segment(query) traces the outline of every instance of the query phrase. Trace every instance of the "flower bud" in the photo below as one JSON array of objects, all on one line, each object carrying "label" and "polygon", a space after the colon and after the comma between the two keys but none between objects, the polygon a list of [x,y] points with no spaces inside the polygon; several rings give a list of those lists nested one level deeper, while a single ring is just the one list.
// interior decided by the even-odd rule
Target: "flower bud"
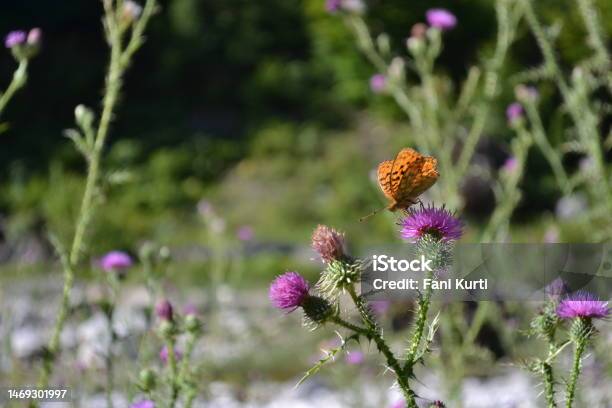
[{"label": "flower bud", "polygon": [[307,296],[301,305],[304,311],[307,321],[316,327],[326,322],[329,318],[333,316],[335,312],[330,302],[323,298],[315,296]]},{"label": "flower bud", "polygon": [[171,260],[171,253],[170,249],[166,246],[162,246],[159,250],[159,257],[162,262],[167,262]]},{"label": "flower bud", "polygon": [[156,245],[153,242],[147,241],[140,247],[139,252],[139,258],[144,261],[145,260],[149,262],[153,262],[153,257],[156,249]]},{"label": "flower bud", "polygon": [[389,36],[385,33],[381,33],[376,39],[377,46],[381,54],[386,55],[390,53],[391,49],[390,40]]},{"label": "flower bud", "polygon": [[124,21],[131,23],[137,20],[140,16],[142,12],[142,6],[131,0],[126,0],[123,4],[122,13],[121,15]]},{"label": "flower bud", "polygon": [[579,317],[574,319],[569,332],[570,338],[574,343],[579,344],[588,340],[595,331],[591,318],[587,317]]},{"label": "flower bud", "polygon": [[416,57],[418,55],[424,50],[424,42],[423,38],[417,37],[409,37],[406,42],[407,49],[409,50],[412,55]]},{"label": "flower bud", "polygon": [[360,282],[363,267],[363,263],[360,261],[353,261],[346,260],[342,261],[333,261],[328,264],[326,269],[322,273],[320,278],[316,285],[319,292],[329,299],[334,299],[347,289],[354,286],[356,283]]},{"label": "flower bud", "polygon": [[82,129],[91,129],[94,119],[94,115],[92,111],[84,105],[80,104],[76,106],[74,113],[76,122]]},{"label": "flower bud", "polygon": [[394,82],[400,82],[404,80],[405,72],[405,64],[404,60],[400,57],[396,57],[392,59],[389,67],[388,72],[389,79]]},{"label": "flower bud", "polygon": [[201,327],[201,323],[199,319],[196,315],[190,314],[185,317],[185,327],[186,331],[190,333],[195,334],[199,332]]},{"label": "flower bud", "polygon": [[328,263],[334,260],[339,260],[345,257],[344,245],[345,246],[344,234],[339,232],[334,229],[324,225],[319,225],[312,234],[312,247],[320,256],[324,263]]},{"label": "flower bud", "polygon": [[156,386],[156,375],[152,370],[148,369],[143,369],[139,374],[139,381],[140,381],[139,385],[142,390],[146,392],[152,391]]},{"label": "flower bud", "polygon": [[168,321],[172,321],[173,319],[173,308],[171,304],[167,299],[162,299],[156,306],[156,316],[162,320]]},{"label": "flower bud", "polygon": [[26,41],[29,46],[39,46],[41,42],[42,38],[42,32],[40,28],[34,28],[29,31],[29,32],[27,36],[27,40]]},{"label": "flower bud", "polygon": [[167,339],[172,337],[175,333],[175,328],[174,324],[170,321],[167,320],[163,320],[159,325],[158,329],[160,335],[163,339]]},{"label": "flower bud", "polygon": [[538,97],[538,92],[536,88],[529,86],[524,85],[520,84],[515,87],[515,95],[518,100],[524,102],[528,102],[530,101],[535,102]]}]

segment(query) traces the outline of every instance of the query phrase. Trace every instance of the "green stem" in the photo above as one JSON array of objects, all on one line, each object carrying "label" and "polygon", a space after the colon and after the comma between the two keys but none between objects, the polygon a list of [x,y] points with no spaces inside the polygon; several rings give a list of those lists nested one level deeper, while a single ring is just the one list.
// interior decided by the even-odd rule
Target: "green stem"
[{"label": "green stem", "polygon": [[532,138],[530,133],[526,130],[522,124],[519,124],[516,129],[518,136],[513,142],[512,153],[517,162],[516,168],[508,172],[496,192],[496,197],[497,205],[482,235],[482,242],[488,242],[492,239],[499,239],[502,231],[506,230],[513,212],[520,201],[521,195],[519,185],[523,178],[527,158],[529,150],[532,144]]},{"label": "green stem", "polygon": [[108,349],[105,357],[106,373],[106,390],[107,408],[113,408],[112,396],[114,385],[113,380],[114,376],[113,355],[112,356],[114,345],[117,339],[117,336],[113,328],[114,304],[111,303],[107,318],[108,320],[108,328],[110,335],[110,340]]},{"label": "green stem", "polygon": [[575,343],[575,348],[572,368],[569,381],[567,385],[566,392],[566,408],[572,408],[575,397],[575,394],[577,382],[581,369],[581,359],[585,349],[587,343],[586,339],[581,339]]},{"label": "green stem", "polygon": [[459,178],[464,176],[468,169],[476,147],[478,142],[485,127],[492,102],[498,94],[499,75],[504,63],[507,52],[514,38],[515,30],[519,20],[519,15],[512,16],[510,12],[510,6],[507,1],[499,0],[496,3],[496,13],[498,28],[496,46],[493,56],[487,63],[487,68],[484,75],[484,98],[479,104],[471,127],[458,160],[456,167],[456,173]]},{"label": "green stem", "polygon": [[[431,285],[425,291],[423,296],[419,300],[419,306],[413,334],[410,343],[404,368],[405,371],[411,372],[412,368],[415,363],[415,358],[419,349],[424,329],[427,318],[427,314],[429,309],[432,292]],[[426,277],[431,278],[431,273]]]},{"label": "green stem", "polygon": [[174,408],[179,396],[179,386],[177,364],[177,357],[175,351],[175,339],[171,336],[168,340],[166,345],[168,353],[168,365],[170,372],[170,399],[169,408]]},{"label": "green stem", "polygon": [[593,4],[592,0],[578,0],[578,5],[586,30],[587,30],[589,39],[588,44],[592,47],[595,52],[597,59],[601,61],[604,66],[610,63],[610,56],[606,46],[606,39],[599,20],[598,14]]},{"label": "green stem", "polygon": [[22,88],[26,84],[27,80],[27,73],[28,59],[22,59],[19,63],[18,67],[15,71],[13,75],[12,79],[9,85],[4,93],[0,94],[0,116],[1,116],[5,108],[10,100],[18,90]]},{"label": "green stem", "polygon": [[179,370],[179,376],[183,381],[187,378],[189,369],[189,364],[191,355],[195,346],[196,341],[198,337],[197,333],[190,332],[187,338],[187,340],[185,345],[185,349]]},{"label": "green stem", "polygon": [[[125,52],[122,52],[122,44],[121,33],[114,20],[115,13],[111,8],[111,2],[105,1],[105,25],[111,50],[111,54],[106,81],[106,89],[104,94],[102,111],[94,145],[89,158],[85,186],[75,228],[68,260],[63,264],[64,274],[64,283],[60,308],[54,327],[52,336],[48,346],[48,356],[44,361],[38,383],[43,388],[48,386],[54,363],[59,346],[59,338],[68,314],[70,294],[74,283],[74,271],[80,261],[85,243],[85,234],[93,213],[93,203],[99,177],[101,156],[107,137],[114,110],[121,90],[123,74],[130,58],[142,42],[142,33],[155,8],[156,0],[147,0],[143,13],[132,33],[132,37]],[[135,36],[140,38],[135,40]]]},{"label": "green stem", "polygon": [[375,342],[377,348],[385,357],[389,368],[395,372],[397,382],[406,400],[408,408],[416,408],[416,395],[409,385],[407,375],[406,377],[400,364],[384,340],[376,323],[372,318],[362,297],[357,295],[354,286],[348,289],[349,294],[359,313],[366,327],[362,333]]},{"label": "green stem", "polygon": [[545,394],[548,408],[555,408],[557,407],[556,403],[554,399],[554,381],[552,365],[549,363],[544,362],[542,365],[542,373],[544,382],[545,390]]},{"label": "green stem", "polygon": [[557,348],[555,341],[555,329],[547,331],[546,338],[548,345],[548,355],[546,360],[542,364],[541,371],[545,389],[545,395],[547,404],[547,408],[556,408],[557,406],[555,400],[555,391],[554,386],[555,384],[552,363],[554,359],[565,345]]},{"label": "green stem", "polygon": [[369,335],[369,331],[365,328],[358,326],[347,321],[338,316],[334,316],[331,320],[335,323],[350,330],[354,331],[354,332],[364,336],[364,337],[368,337]]},{"label": "green stem", "polygon": [[[346,20],[347,24],[352,30],[357,40],[358,46],[363,53],[373,66],[382,74],[387,74],[389,70],[389,65],[385,60],[378,52],[375,46],[368,28],[366,24],[362,18],[358,16],[349,16]],[[389,91],[398,105],[408,116],[412,125],[417,129],[422,129],[423,125],[421,115],[419,109],[414,102],[410,98],[407,91],[403,85],[393,81],[388,84],[390,87]],[[414,141],[422,151],[431,151],[429,147],[427,138],[416,137]]]},{"label": "green stem", "polygon": [[564,349],[570,344],[573,342],[569,341],[564,342],[561,346],[555,347],[554,351],[551,352],[545,362],[547,363],[551,363],[558,355]]},{"label": "green stem", "polygon": [[193,389],[192,389],[188,391],[188,392],[185,399],[185,403],[184,407],[187,408],[191,408],[195,399],[196,395],[197,395],[195,390]]},{"label": "green stem", "polygon": [[527,115],[532,126],[532,130],[533,138],[549,163],[552,169],[559,188],[566,194],[570,193],[569,189],[570,185],[568,177],[562,165],[561,159],[548,140],[538,110],[533,102],[528,102],[524,104]]},{"label": "green stem", "polygon": [[476,310],[474,316],[465,336],[462,346],[463,351],[469,345],[473,344],[481,329],[484,324],[489,313],[490,307],[490,301],[482,301],[477,303]]},{"label": "green stem", "polygon": [[[604,157],[601,146],[597,125],[598,125],[597,116],[590,107],[588,98],[584,95],[578,95],[569,86],[563,75],[552,46],[533,8],[531,0],[521,0],[524,9],[527,21],[543,55],[545,67],[550,73],[556,84],[562,96],[566,108],[576,126],[577,132],[581,140],[595,161],[595,168],[597,175],[595,182],[597,187],[593,189],[603,203],[607,203],[610,192],[610,187],[607,175]],[[612,208],[612,202],[607,206]]]}]

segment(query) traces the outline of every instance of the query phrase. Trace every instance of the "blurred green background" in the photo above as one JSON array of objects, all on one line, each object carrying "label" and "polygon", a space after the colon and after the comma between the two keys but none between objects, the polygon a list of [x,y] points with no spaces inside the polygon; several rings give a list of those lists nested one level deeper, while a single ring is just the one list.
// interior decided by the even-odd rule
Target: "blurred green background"
[{"label": "blurred green background", "polygon": [[[325,222],[347,230],[358,243],[390,238],[393,228],[389,215],[374,218],[366,226],[355,221],[384,202],[369,174],[379,161],[390,157],[403,145],[401,134],[407,130],[403,115],[388,97],[372,95],[367,82],[374,71],[357,50],[350,34],[338,18],[325,13],[322,0],[179,0],[162,2],[163,10],[153,21],[146,45],[130,70],[104,162],[114,184],[105,186],[105,205],[95,221],[92,254],[115,248],[130,248],[146,238],[182,246],[199,235],[196,205],[203,198],[219,209],[229,232],[248,224],[259,242],[304,243],[316,223]],[[69,231],[82,188],[84,162],[61,132],[73,125],[73,108],[80,103],[95,107],[99,103],[107,54],[100,25],[101,3],[70,0],[52,3],[40,0],[6,3],[0,16],[0,33],[39,25],[45,33],[43,51],[33,62],[28,85],[10,105],[3,118],[10,126],[0,137],[0,213],[4,243],[10,246],[27,236],[44,237],[48,229],[64,237]],[[437,68],[460,82],[470,66],[491,50],[496,33],[495,13],[489,1],[436,1],[436,6],[449,7],[459,18],[459,26],[445,38],[445,48]],[[542,232],[560,195],[539,152],[530,155],[522,202],[516,214],[517,239]],[[385,1],[370,1],[367,19],[375,34],[386,30],[395,51],[405,56],[404,42],[413,24],[422,20],[430,1]],[[566,13],[572,1],[541,1],[536,4],[547,23],[563,20],[558,51],[566,67],[589,54],[579,16]],[[510,133],[502,111],[514,99],[512,86],[507,86],[492,114],[481,151],[495,168],[504,162]],[[519,70],[541,63],[540,52],[524,26],[505,66],[506,81]],[[466,214],[474,228],[488,216],[495,202],[489,185],[466,186]],[[552,87],[543,86],[541,107],[552,141],[559,140],[564,123],[552,116],[561,101]],[[0,54],[0,78],[7,83],[15,64],[7,51]],[[607,33],[612,29],[612,3],[597,1]],[[568,169],[577,167],[579,157],[565,156]],[[585,233],[570,231],[569,238],[582,239]]]}]

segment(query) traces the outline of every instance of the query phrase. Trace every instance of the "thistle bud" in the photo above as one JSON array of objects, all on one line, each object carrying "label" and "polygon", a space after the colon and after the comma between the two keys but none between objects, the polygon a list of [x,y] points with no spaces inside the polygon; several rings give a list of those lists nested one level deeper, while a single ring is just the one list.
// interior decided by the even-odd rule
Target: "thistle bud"
[{"label": "thistle bud", "polygon": [[416,57],[416,56],[421,54],[421,53],[424,49],[425,42],[424,42],[423,38],[417,37],[409,37],[406,42],[406,44],[407,48],[412,55]]},{"label": "thistle bud", "polygon": [[394,57],[391,62],[388,71],[388,76],[391,81],[396,82],[403,82],[405,75],[405,64],[404,60],[400,57]]},{"label": "thistle bud", "polygon": [[172,257],[170,249],[166,246],[162,246],[159,250],[159,257],[162,262],[166,262],[170,261]]},{"label": "thistle bud", "polygon": [[312,247],[320,256],[324,263],[328,263],[334,260],[341,260],[345,255],[345,243],[344,234],[339,232],[334,229],[324,225],[319,225],[312,234]]},{"label": "thistle bud", "polygon": [[159,328],[158,328],[160,336],[164,339],[168,339],[175,335],[175,328],[174,324],[170,321],[166,320],[164,320],[159,324]]},{"label": "thistle bud", "polygon": [[139,374],[139,385],[142,390],[146,392],[152,391],[156,386],[156,375],[152,370],[148,369],[143,369]]},{"label": "thistle bud", "polygon": [[307,322],[315,327],[322,325],[332,317],[335,313],[335,312],[330,302],[323,298],[315,296],[309,296],[303,301],[302,306]]},{"label": "thistle bud", "polygon": [[27,36],[26,43],[30,46],[36,47],[40,45],[42,38],[42,32],[40,28],[34,28],[29,31],[29,32]]},{"label": "thistle bud", "polygon": [[121,15],[124,21],[131,23],[137,20],[140,16],[142,12],[142,6],[135,2],[130,0],[124,1]]},{"label": "thistle bud", "polygon": [[586,342],[591,336],[595,330],[591,318],[585,317],[579,317],[574,320],[569,330],[570,337],[574,343],[578,344]]},{"label": "thistle bud", "polygon": [[94,117],[94,113],[84,105],[80,104],[76,106],[74,113],[75,115],[75,120],[81,129],[91,129],[93,123]]},{"label": "thistle bud", "polygon": [[156,306],[156,316],[162,320],[168,321],[172,321],[173,319],[173,309],[172,304],[166,299],[162,299]]},{"label": "thistle bud", "polygon": [[199,332],[201,328],[201,323],[198,317],[192,314],[190,314],[185,317],[185,328],[187,332],[194,334]]},{"label": "thistle bud", "polygon": [[322,273],[320,278],[316,285],[319,292],[329,299],[334,299],[348,288],[353,286],[360,281],[363,268],[363,264],[360,260],[352,261],[344,260],[346,261],[333,261],[328,264],[326,269]]}]

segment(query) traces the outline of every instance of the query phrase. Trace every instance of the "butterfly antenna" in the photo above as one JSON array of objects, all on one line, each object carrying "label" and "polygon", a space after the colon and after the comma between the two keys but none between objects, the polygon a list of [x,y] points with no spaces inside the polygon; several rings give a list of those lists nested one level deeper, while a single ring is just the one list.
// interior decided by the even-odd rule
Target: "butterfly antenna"
[{"label": "butterfly antenna", "polygon": [[360,218],[359,221],[362,222],[378,213],[379,212],[387,208],[388,207],[384,207],[379,209],[378,209],[374,211],[367,215]]}]

